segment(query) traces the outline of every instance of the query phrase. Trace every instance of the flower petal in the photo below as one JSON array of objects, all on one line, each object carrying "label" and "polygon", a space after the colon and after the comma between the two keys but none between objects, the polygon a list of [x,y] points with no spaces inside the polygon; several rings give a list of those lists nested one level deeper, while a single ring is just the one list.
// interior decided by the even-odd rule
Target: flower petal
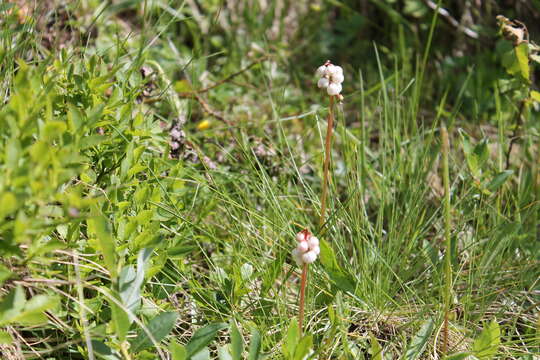
[{"label": "flower petal", "polygon": [[327,87],[329,84],[329,79],[325,77],[322,78],[318,80],[317,86],[320,88],[327,88]]}]

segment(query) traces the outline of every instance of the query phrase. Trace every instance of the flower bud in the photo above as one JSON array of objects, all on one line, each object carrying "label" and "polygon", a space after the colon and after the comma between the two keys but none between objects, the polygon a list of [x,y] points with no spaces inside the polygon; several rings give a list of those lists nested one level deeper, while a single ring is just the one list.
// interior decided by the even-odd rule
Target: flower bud
[{"label": "flower bud", "polygon": [[316,71],[316,75],[318,76],[322,76],[321,77],[325,75],[326,75],[327,71],[327,67],[324,65],[320,66]]},{"label": "flower bud", "polygon": [[319,88],[326,88],[329,84],[329,79],[325,77],[324,77],[320,79],[319,80],[317,84]]},{"label": "flower bud", "polygon": [[343,70],[342,67],[335,65],[330,66],[332,67],[328,66],[327,72],[328,70],[328,74],[332,76],[340,74],[342,75],[343,74]]},{"label": "flower bud", "polygon": [[312,249],[319,246],[319,239],[314,236],[310,236],[307,242],[308,244],[310,249]]},{"label": "flower bud", "polygon": [[343,73],[335,73],[337,74],[332,74],[331,78],[331,82],[341,84],[344,80],[344,78]]},{"label": "flower bud", "polygon": [[302,254],[295,248],[294,250],[293,248],[292,255],[293,259],[299,266],[303,265]]},{"label": "flower bud", "polygon": [[342,84],[330,83],[327,88],[327,91],[328,95],[333,96],[337,95],[341,92],[342,88]]},{"label": "flower bud", "polygon": [[309,251],[302,255],[302,261],[307,264],[313,263],[316,259],[317,258],[317,254],[316,253],[312,251]]},{"label": "flower bud", "polygon": [[316,246],[312,248],[311,249],[310,251],[315,253],[317,255],[321,254],[320,253],[320,247],[318,246]]},{"label": "flower bud", "polygon": [[310,248],[308,242],[304,241],[300,241],[302,242],[299,242],[296,249],[300,252],[303,253],[307,252],[309,249]]},{"label": "flower bud", "polygon": [[306,241],[306,237],[304,232],[302,231],[298,233],[297,232],[296,239],[299,243],[300,242]]}]

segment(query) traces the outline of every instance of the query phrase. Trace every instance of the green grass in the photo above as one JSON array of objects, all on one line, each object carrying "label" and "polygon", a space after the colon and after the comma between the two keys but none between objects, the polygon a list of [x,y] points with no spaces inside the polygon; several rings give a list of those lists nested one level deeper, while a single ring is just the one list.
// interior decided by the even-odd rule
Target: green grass
[{"label": "green grass", "polygon": [[[377,29],[349,2],[335,2],[309,6],[284,1],[286,12],[275,14],[274,2],[230,5],[215,2],[143,1],[103,2],[88,0],[61,6],[45,5],[21,20],[17,12],[1,7],[2,104],[0,112],[0,347],[1,358],[88,359],[299,359],[442,359],[444,314],[448,311],[448,359],[476,358],[533,359],[540,355],[539,131],[538,113],[526,80],[506,73],[499,59],[515,49],[493,50],[490,56],[470,50],[479,65],[455,74],[447,70],[462,60],[445,53],[446,45],[439,37],[444,25],[429,12],[417,20],[393,2],[369,1],[376,11],[392,15]],[[337,107],[326,222],[319,226],[328,99],[316,88],[315,69],[329,57],[345,69],[344,102]],[[322,240],[320,260],[310,267],[303,338],[297,327],[300,270],[289,255],[296,245],[295,234],[306,227]],[[348,34],[360,25],[383,32],[380,41],[357,40]],[[171,147],[172,126],[179,123],[186,136],[177,151]],[[446,124],[449,135],[448,170],[444,165],[440,129]],[[56,20],[55,47],[42,42],[51,20]],[[512,135],[521,136],[513,147],[509,168],[505,166]],[[521,101],[527,101],[519,129],[515,128]],[[358,49],[374,55],[358,60]],[[210,88],[194,97],[194,90]]]}]

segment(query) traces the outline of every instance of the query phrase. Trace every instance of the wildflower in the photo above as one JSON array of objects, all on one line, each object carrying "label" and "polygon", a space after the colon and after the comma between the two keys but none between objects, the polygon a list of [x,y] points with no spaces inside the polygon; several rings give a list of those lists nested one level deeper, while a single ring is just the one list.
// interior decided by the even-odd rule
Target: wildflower
[{"label": "wildflower", "polygon": [[325,64],[319,67],[316,71],[316,75],[320,77],[317,84],[319,88],[325,88],[329,96],[337,96],[339,97],[342,90],[342,84],[344,80],[343,70],[340,66],[334,65],[328,60]]},{"label": "wildflower", "polygon": [[304,230],[295,235],[298,242],[297,246],[292,252],[293,257],[297,264],[300,265],[313,263],[317,258],[320,252],[319,241],[317,237],[313,236],[308,230]]}]

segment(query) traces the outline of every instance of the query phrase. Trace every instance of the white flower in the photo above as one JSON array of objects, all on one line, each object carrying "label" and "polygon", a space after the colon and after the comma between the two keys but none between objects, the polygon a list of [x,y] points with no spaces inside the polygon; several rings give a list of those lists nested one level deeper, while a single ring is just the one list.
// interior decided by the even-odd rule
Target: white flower
[{"label": "white flower", "polygon": [[301,265],[313,263],[317,258],[320,252],[319,241],[318,239],[306,230],[303,230],[296,235],[296,239],[298,240],[298,244],[296,248],[292,252],[293,258],[298,265]]},{"label": "white flower", "polygon": [[297,265],[301,266],[302,264],[303,266],[302,253],[299,252],[297,248],[295,248],[292,253],[293,258],[297,264]]},{"label": "white flower", "polygon": [[334,65],[329,65],[327,68],[327,73],[332,76],[335,75],[339,74],[343,75],[343,71],[342,67]]},{"label": "white flower", "polygon": [[297,250],[302,253],[304,253],[310,249],[309,245],[307,241],[302,241],[298,243]]},{"label": "white flower", "polygon": [[317,84],[319,88],[327,88],[327,87],[329,84],[329,79],[325,77],[321,77],[323,78],[319,79],[318,84]]},{"label": "white flower", "polygon": [[332,84],[328,85],[327,90],[328,95],[332,96],[339,95],[342,89],[342,85],[338,83],[330,83]]},{"label": "white flower", "polygon": [[308,251],[302,255],[302,259],[304,263],[308,264],[312,263],[316,260],[317,256],[317,254],[316,253],[312,251]]},{"label": "white flower", "polygon": [[344,80],[344,78],[343,73],[336,73],[331,75],[331,82],[333,83],[337,83],[341,84]]},{"label": "white flower", "polygon": [[316,71],[316,75],[318,76],[322,76],[321,77],[327,74],[327,67],[324,65],[320,66]]},{"label": "white flower", "polygon": [[317,87],[325,89],[330,96],[341,96],[340,94],[342,90],[342,84],[344,80],[343,70],[341,66],[333,65],[329,60],[325,64],[316,69],[316,73],[320,78],[317,83]]}]

